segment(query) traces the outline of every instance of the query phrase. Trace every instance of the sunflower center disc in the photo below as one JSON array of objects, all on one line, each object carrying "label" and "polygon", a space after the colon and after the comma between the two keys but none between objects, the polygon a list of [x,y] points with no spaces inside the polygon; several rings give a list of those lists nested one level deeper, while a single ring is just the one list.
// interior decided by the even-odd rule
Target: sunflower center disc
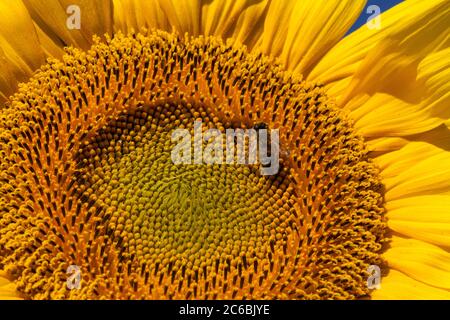
[{"label": "sunflower center disc", "polygon": [[[385,229],[382,186],[376,169],[369,159],[362,139],[354,133],[353,127],[327,97],[321,87],[297,79],[267,57],[248,53],[245,48],[225,44],[215,38],[181,38],[160,31],[127,36],[117,35],[104,43],[98,42],[87,53],[70,48],[62,63],[53,59],[12,97],[10,105],[0,111],[0,167],[2,174],[0,189],[0,263],[17,281],[19,291],[27,298],[125,298],[268,299],[357,298],[371,293],[366,284],[369,265],[382,263],[380,255]],[[170,156],[175,146],[171,133],[182,128],[194,135],[194,121],[202,121],[205,130],[212,128],[221,130],[254,128],[262,123],[280,134],[280,169],[275,175],[261,175],[261,164],[175,164]],[[79,266],[82,282],[76,290],[68,289],[66,271],[69,266]]]},{"label": "sunflower center disc", "polygon": [[[218,164],[174,164],[171,155],[177,141],[172,141],[171,134],[181,126],[186,129],[194,136],[195,115],[205,114],[204,110],[192,110],[180,105],[166,105],[122,116],[116,121],[100,131],[94,142],[87,145],[79,152],[79,158],[86,169],[78,180],[79,194],[86,199],[93,195],[97,197],[96,203],[114,212],[108,225],[118,238],[125,234],[127,251],[135,253],[142,263],[150,264],[153,269],[173,264],[173,268],[179,268],[183,263],[201,269],[216,264],[224,257],[235,258],[243,252],[262,258],[268,254],[267,249],[287,235],[279,229],[280,222],[285,226],[295,224],[293,207],[297,197],[294,193],[295,183],[285,171],[275,176],[260,175],[260,165]],[[214,128],[223,128],[222,124],[206,117],[201,119]],[[172,117],[183,120],[179,121],[164,121]],[[141,122],[144,126],[135,126]]]}]

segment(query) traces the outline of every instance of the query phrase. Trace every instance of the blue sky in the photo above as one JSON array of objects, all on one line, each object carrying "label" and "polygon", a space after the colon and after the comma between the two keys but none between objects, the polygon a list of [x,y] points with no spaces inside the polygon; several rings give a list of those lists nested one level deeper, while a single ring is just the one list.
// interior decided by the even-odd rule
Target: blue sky
[{"label": "blue sky", "polygon": [[[381,8],[381,13],[401,2],[403,1],[401,0],[369,0],[366,6],[366,8],[371,5],[377,5]],[[350,30],[349,33],[351,33],[362,25],[366,23],[368,18],[371,14],[368,14],[365,8],[364,10],[354,25]]]}]

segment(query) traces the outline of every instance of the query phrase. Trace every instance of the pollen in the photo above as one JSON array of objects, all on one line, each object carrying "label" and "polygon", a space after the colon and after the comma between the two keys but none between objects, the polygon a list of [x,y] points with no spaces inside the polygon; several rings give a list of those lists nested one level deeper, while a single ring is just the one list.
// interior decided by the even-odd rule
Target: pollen
[{"label": "pollen", "polygon": [[[51,59],[0,110],[0,264],[16,282],[18,291],[27,299],[343,299],[364,297],[370,294],[367,283],[369,265],[382,265],[380,252],[384,243],[385,228],[383,189],[377,168],[370,160],[363,139],[356,134],[351,123],[320,87],[285,71],[282,65],[263,55],[248,52],[245,47],[210,37],[192,37],[144,30],[130,35],[117,34],[103,42],[99,38],[88,52],[68,47],[62,61]],[[193,134],[195,121],[202,121],[204,129],[279,129],[280,169],[276,175],[261,176],[259,164],[173,164],[170,154],[176,143],[171,139],[172,131],[182,128]],[[80,268],[80,287],[72,290],[68,287],[68,267],[73,265]]]}]

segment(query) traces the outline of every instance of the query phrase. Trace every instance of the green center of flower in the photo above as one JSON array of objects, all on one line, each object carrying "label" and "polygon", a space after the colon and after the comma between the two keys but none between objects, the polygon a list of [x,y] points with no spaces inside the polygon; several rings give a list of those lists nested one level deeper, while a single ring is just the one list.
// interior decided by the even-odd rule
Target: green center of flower
[{"label": "green center of flower", "polygon": [[[77,182],[79,193],[85,200],[95,196],[97,205],[112,213],[107,226],[115,236],[123,239],[124,250],[135,253],[140,262],[149,264],[151,270],[169,268],[175,272],[185,264],[198,269],[212,268],[226,258],[233,262],[244,253],[248,256],[248,263],[256,257],[266,257],[271,244],[279,243],[284,236],[280,231],[280,224],[284,227],[295,224],[293,212],[297,197],[294,192],[295,183],[286,171],[273,176],[261,175],[260,164],[237,164],[239,150],[235,150],[233,163],[211,164],[174,164],[172,154],[178,142],[172,139],[173,132],[181,127],[191,132],[190,151],[194,154],[195,116],[206,112],[184,106],[168,104],[162,107],[141,108],[132,115],[122,116],[99,132],[94,140],[79,151],[78,158],[84,169]],[[223,128],[223,124],[207,117],[203,119],[212,128]],[[208,143],[203,139],[202,152],[206,150]],[[202,134],[209,128],[204,127]]]}]

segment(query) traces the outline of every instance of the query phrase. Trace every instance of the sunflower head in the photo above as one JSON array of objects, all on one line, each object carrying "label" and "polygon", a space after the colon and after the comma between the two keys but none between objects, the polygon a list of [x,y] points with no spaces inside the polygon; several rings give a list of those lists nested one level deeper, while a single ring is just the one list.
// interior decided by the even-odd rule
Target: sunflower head
[{"label": "sunflower head", "polygon": [[[320,25],[312,15],[321,5],[302,1],[260,1],[251,4],[244,1],[130,1],[116,0],[98,6],[79,0],[80,9],[103,10],[105,17],[71,32],[58,27],[62,16],[57,14],[54,27],[43,15],[42,6],[34,1],[16,1],[12,8],[30,20],[23,27],[32,30],[40,53],[33,61],[38,67],[21,68],[22,85],[0,88],[5,101],[0,111],[0,270],[0,292],[15,292],[24,298],[39,299],[341,299],[365,298],[376,293],[368,283],[373,267],[381,268],[389,289],[392,280],[405,288],[420,287],[434,296],[446,296],[449,283],[419,273],[417,256],[404,254],[410,246],[427,247],[433,258],[448,259],[448,238],[416,224],[423,210],[434,209],[430,219],[443,219],[440,212],[449,208],[446,164],[450,163],[445,113],[439,113],[443,101],[434,102],[442,81],[431,77],[434,69],[446,69],[433,63],[442,53],[424,53],[412,63],[406,58],[404,70],[389,69],[385,78],[379,76],[378,65],[367,71],[374,59],[393,50],[412,50],[413,44],[400,41],[401,34],[377,35],[367,49],[358,48],[358,38],[368,38],[364,29],[338,43],[364,4],[328,1],[321,16],[341,23]],[[265,176],[263,160],[240,162],[239,153],[229,147],[238,137],[195,140],[196,134],[206,135],[213,130],[218,133],[279,131],[279,139],[266,141],[279,160],[277,172]],[[176,163],[173,159],[177,129],[187,133],[188,152],[195,154],[193,163]],[[420,89],[424,96],[413,95],[388,84],[395,79],[407,79],[415,70],[418,78],[406,87]],[[68,271],[75,265],[81,274],[75,290],[68,282]],[[430,179],[418,177],[425,166],[434,164],[437,172]],[[424,13],[439,8],[448,14],[448,5],[423,6]],[[245,155],[256,150],[249,139],[242,142]],[[399,119],[377,121],[377,110],[382,118],[400,113]],[[143,8],[154,15],[151,21],[139,15]],[[420,120],[408,126],[410,119],[402,108]],[[438,33],[442,22],[436,18],[435,27]],[[218,150],[225,161],[215,161]],[[450,271],[444,262],[442,277]],[[12,52],[9,48],[4,57],[11,60]],[[346,50],[348,58],[337,61]],[[414,155],[414,146],[422,151]]]}]

